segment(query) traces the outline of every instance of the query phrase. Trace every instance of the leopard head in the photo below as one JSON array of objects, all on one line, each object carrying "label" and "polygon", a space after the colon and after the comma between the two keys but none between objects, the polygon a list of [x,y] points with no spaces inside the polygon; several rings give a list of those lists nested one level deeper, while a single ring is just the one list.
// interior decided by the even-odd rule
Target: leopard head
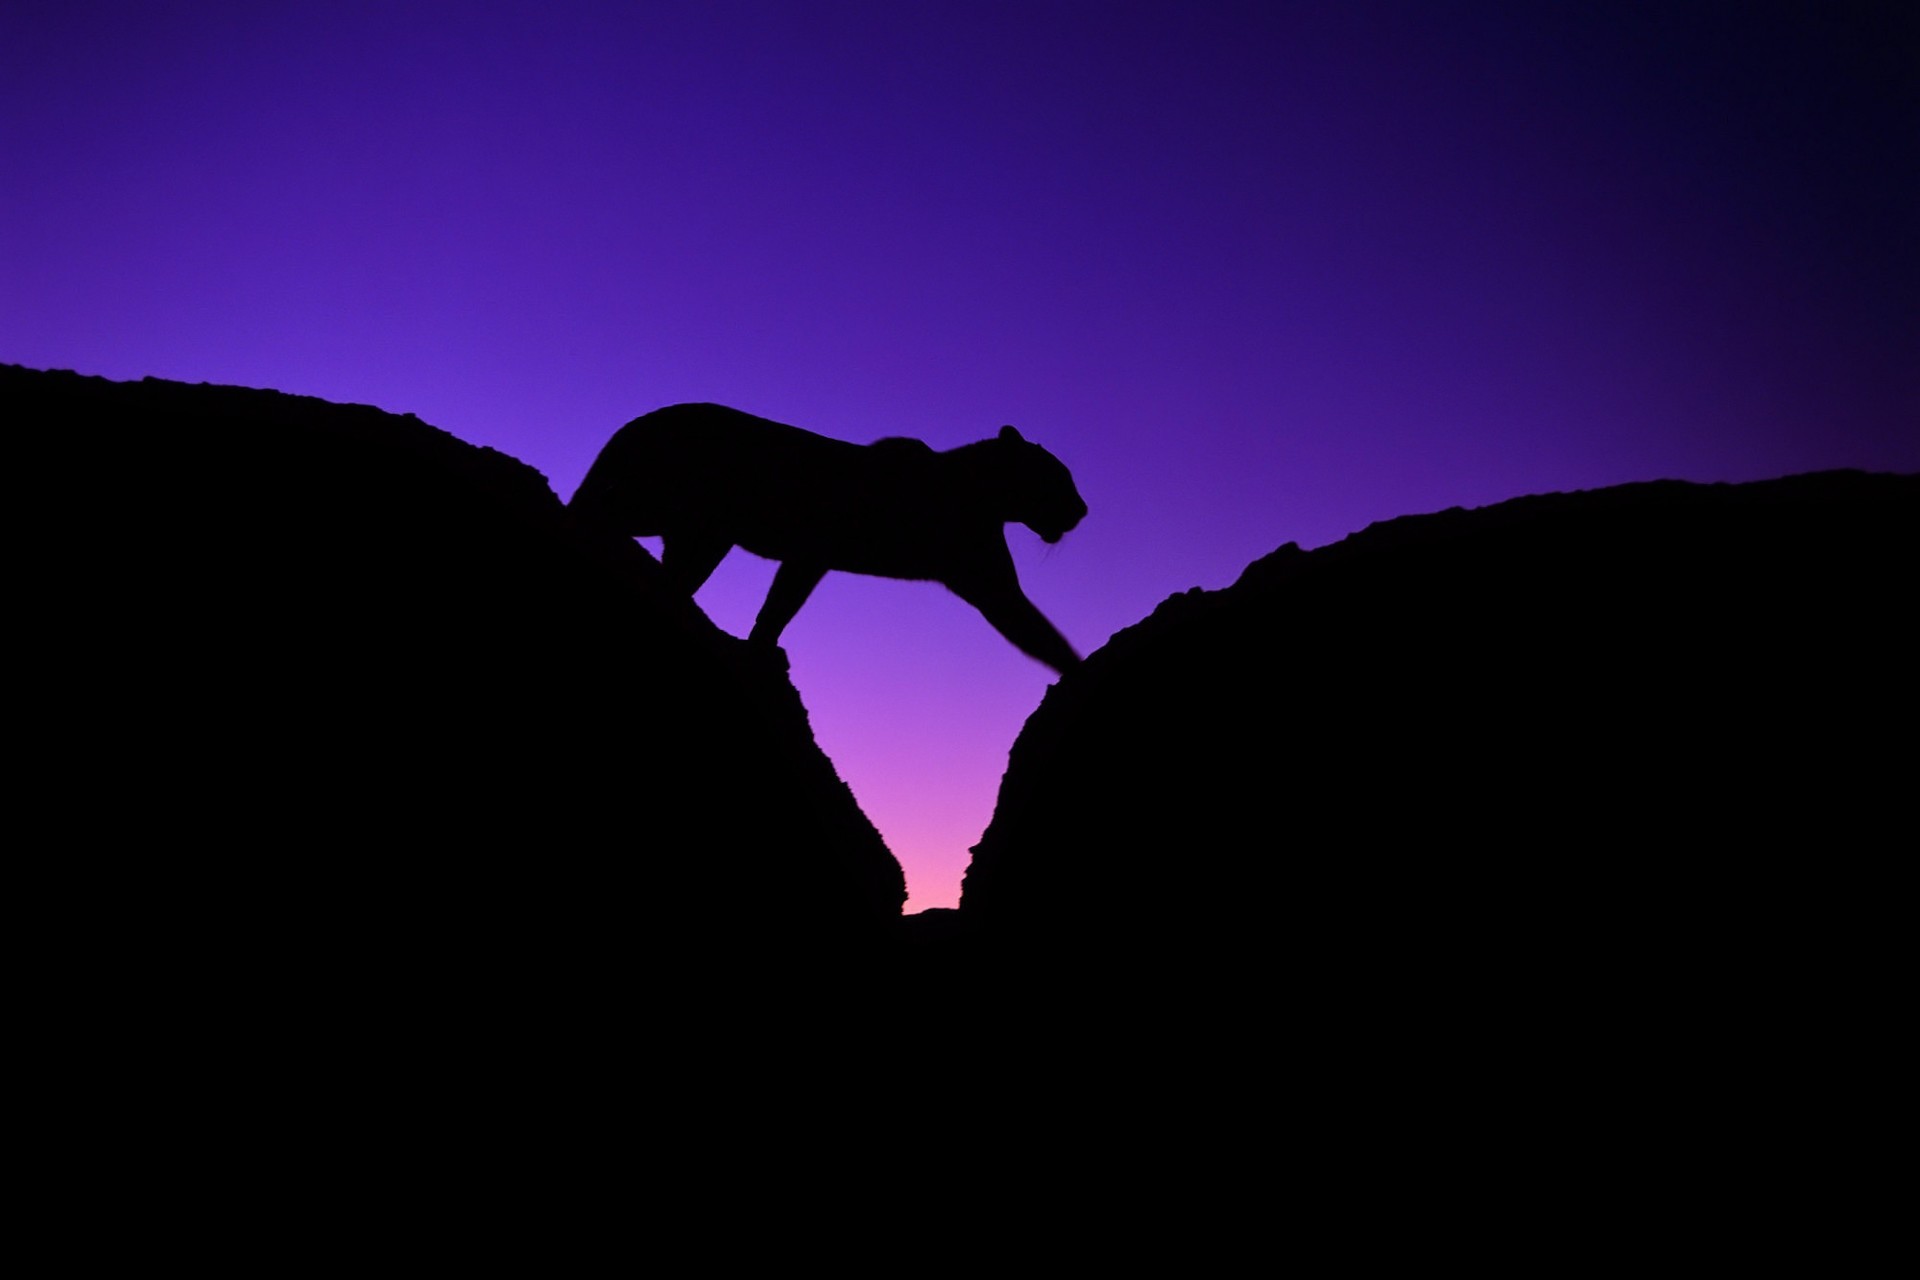
[{"label": "leopard head", "polygon": [[1025,440],[1012,425],[1003,426],[993,443],[1000,462],[1000,475],[1006,506],[1007,518],[1027,526],[1049,544],[1056,543],[1085,517],[1089,509],[1077,490],[1068,468],[1046,449]]}]

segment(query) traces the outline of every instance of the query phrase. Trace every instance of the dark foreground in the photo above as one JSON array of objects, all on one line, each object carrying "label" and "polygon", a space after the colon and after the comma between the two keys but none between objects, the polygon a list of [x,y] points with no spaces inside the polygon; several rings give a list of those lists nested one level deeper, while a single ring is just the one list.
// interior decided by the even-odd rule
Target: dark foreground
[{"label": "dark foreground", "polygon": [[341,1124],[370,1140],[406,1120],[452,1136],[477,1109],[523,1127],[532,1096],[574,1124],[646,1098],[662,1117],[699,1109],[710,1132],[763,1134],[792,1123],[844,1133],[926,1114],[1002,1152],[1050,1132],[1084,1176],[1251,1145],[1331,1184],[1393,1167],[1452,1199],[1463,1178],[1538,1209],[1543,1182],[1672,1198],[1698,1169],[1708,1202],[1844,1158],[1891,1106],[1909,997],[1902,966],[1912,827],[1920,477],[1827,473],[1738,486],[1652,483],[1392,520],[1313,553],[1282,547],[1224,591],[1177,595],[1056,684],[1022,733],[958,911],[900,920],[901,872],[815,745],[786,674],[665,590],[645,550],[578,529],[535,471],[409,418],[267,392],[2,369],[0,383],[28,483],[16,790],[35,836],[16,852],[40,1038],[113,1124],[170,1130],[183,1106],[222,1132],[247,1113],[314,1135]]}]

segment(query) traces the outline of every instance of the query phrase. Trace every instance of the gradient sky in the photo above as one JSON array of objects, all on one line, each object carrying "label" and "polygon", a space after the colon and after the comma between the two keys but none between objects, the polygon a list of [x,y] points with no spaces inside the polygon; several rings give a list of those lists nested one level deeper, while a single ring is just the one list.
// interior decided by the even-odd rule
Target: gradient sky
[{"label": "gradient sky", "polygon": [[[1177,591],[1222,585],[1283,541],[1320,546],[1378,519],[1541,492],[1666,477],[1738,481],[1835,466],[1920,471],[1920,5],[1840,2],[1045,2],[351,3],[8,3],[0,20],[0,359],[27,366],[269,387],[404,412],[535,465],[564,499],[615,428],[660,405],[706,399],[858,442],[903,433],[949,448],[1013,423],[1072,466],[1092,515],[1054,549],[1016,526],[1008,534],[1029,595],[1085,653]],[[941,588],[831,574],[783,637],[818,738],[907,869],[912,909],[953,904],[1015,736],[1052,678]],[[773,569],[736,550],[699,598],[719,624],[744,635]]]}]

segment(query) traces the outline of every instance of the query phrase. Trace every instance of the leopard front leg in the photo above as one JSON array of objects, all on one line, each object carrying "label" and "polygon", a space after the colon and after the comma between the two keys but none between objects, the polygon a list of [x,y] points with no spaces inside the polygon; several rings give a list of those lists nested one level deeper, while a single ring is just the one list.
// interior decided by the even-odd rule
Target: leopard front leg
[{"label": "leopard front leg", "polygon": [[1021,588],[1010,556],[1002,545],[988,563],[945,580],[945,586],[980,611],[983,617],[1001,634],[1023,652],[1063,674],[1081,662],[1081,658],[1055,626],[1028,599]]}]

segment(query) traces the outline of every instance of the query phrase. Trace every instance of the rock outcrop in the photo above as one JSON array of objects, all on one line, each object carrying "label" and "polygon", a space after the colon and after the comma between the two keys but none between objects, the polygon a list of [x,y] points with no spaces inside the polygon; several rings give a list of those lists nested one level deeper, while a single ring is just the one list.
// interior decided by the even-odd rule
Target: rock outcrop
[{"label": "rock outcrop", "polygon": [[28,761],[18,785],[39,818],[40,911],[106,991],[166,986],[202,1010],[357,1004],[367,1016],[401,1021],[506,1006],[617,1026],[662,1002],[703,998],[814,948],[879,945],[891,936],[905,893],[900,869],[812,739],[803,707],[783,671],[711,626],[692,603],[657,589],[658,564],[640,547],[580,530],[535,470],[410,418],[266,391],[148,380],[135,384],[4,366],[0,379],[26,519],[23,712],[14,722]]},{"label": "rock outcrop", "polygon": [[1908,819],[1917,636],[1911,612],[1920,570],[1920,477],[1834,472],[1745,485],[1639,484],[1393,520],[1311,553],[1289,545],[1254,563],[1230,589],[1174,596],[1053,688],[1015,745],[994,818],[968,872],[961,911],[972,929],[1080,955],[1314,954],[1313,963],[1419,971],[1478,960],[1510,975],[1579,951],[1600,967],[1656,965],[1675,948],[1736,948],[1846,914],[1883,879]]},{"label": "rock outcrop", "polygon": [[1908,1092],[1899,1028],[1909,996],[1901,957],[1912,841],[1920,477],[1830,472],[1750,485],[1643,484],[1393,520],[1311,553],[1284,546],[1224,590],[1176,595],[1053,687],[1014,747],[997,808],[967,876],[956,944],[923,957],[972,1033],[960,1046],[973,1128],[1072,1134],[1094,1176],[1151,1162],[1213,1207],[1270,1156],[1352,1239],[1394,1238],[1411,1221],[1471,1222],[1493,1240],[1586,1213],[1649,1222],[1676,1213],[1820,1202],[1829,1170],[1852,1168]]}]

